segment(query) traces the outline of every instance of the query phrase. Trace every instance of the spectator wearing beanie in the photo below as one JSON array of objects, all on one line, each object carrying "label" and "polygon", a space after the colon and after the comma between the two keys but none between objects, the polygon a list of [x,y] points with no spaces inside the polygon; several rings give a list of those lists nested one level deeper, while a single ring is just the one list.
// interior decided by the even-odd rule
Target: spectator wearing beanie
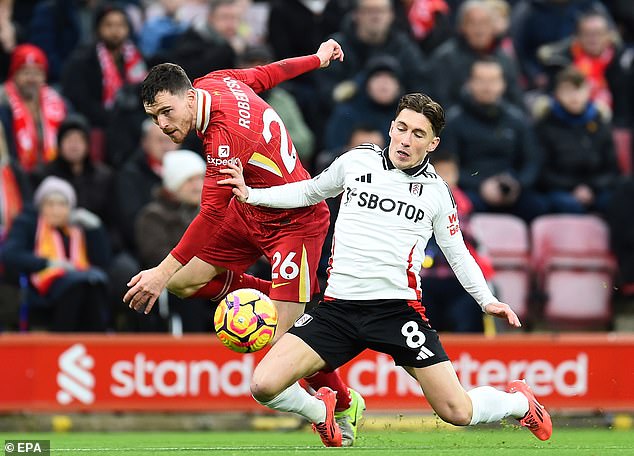
[{"label": "spectator wearing beanie", "polygon": [[47,58],[41,49],[30,44],[23,44],[16,47],[12,53],[9,71],[9,78],[0,91],[0,119],[9,138],[12,154],[16,156],[18,162],[27,173],[31,173],[39,163],[51,162],[56,156],[57,152],[56,136],[59,126],[66,115],[67,108],[63,99],[55,90],[46,84],[48,67]]},{"label": "spectator wearing beanie", "polygon": [[[179,150],[166,153],[163,160],[162,187],[156,191],[153,201],[144,207],[136,220],[135,229],[138,254],[143,269],[153,267],[165,257],[178,242],[198,212],[206,167],[204,160],[197,153],[187,150]],[[182,300],[173,295],[168,296],[170,319],[176,318],[182,322],[183,332],[206,332],[211,331],[212,309],[207,299],[192,299]]]},{"label": "spectator wearing beanie", "polygon": [[57,137],[58,153],[55,160],[39,167],[33,175],[33,183],[35,188],[45,177],[54,176],[64,179],[72,185],[77,195],[78,205],[96,214],[108,227],[113,219],[111,205],[109,200],[112,196],[114,175],[110,168],[105,164],[94,161],[90,155],[90,127],[85,117],[79,114],[70,114],[60,126]]},{"label": "spectator wearing beanie", "polygon": [[15,220],[5,245],[4,256],[6,267],[22,274],[28,274],[31,286],[26,300],[33,305],[29,309],[29,320],[32,325],[55,331],[102,331],[106,329],[106,315],[105,288],[108,280],[101,268],[107,265],[109,259],[108,240],[97,216],[83,209],[75,209],[77,199],[74,189],[67,181],[50,175],[37,188],[34,198],[37,210],[24,210]]},{"label": "spectator wearing beanie", "polygon": [[339,85],[335,93],[338,102],[326,125],[325,143],[327,150],[335,150],[344,146],[356,126],[362,124],[382,132],[384,137],[385,144],[389,143],[389,126],[394,116],[404,85],[399,63],[396,59],[390,56],[378,56],[369,60],[365,68],[356,77],[354,81]]}]

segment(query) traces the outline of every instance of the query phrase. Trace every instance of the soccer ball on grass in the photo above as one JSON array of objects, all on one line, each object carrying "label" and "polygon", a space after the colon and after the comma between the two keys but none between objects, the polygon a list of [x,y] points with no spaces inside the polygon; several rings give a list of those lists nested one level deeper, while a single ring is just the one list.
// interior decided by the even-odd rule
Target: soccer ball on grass
[{"label": "soccer ball on grass", "polygon": [[278,321],[277,309],[268,296],[255,289],[239,289],[228,294],[217,306],[214,317],[214,326],[218,337],[224,345],[236,352],[244,353],[258,351],[264,347],[273,339]]}]

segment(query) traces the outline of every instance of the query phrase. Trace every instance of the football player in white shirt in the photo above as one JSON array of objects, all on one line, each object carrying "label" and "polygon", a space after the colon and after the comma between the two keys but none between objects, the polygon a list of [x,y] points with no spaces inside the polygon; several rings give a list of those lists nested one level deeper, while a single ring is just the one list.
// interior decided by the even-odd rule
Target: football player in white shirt
[{"label": "football player in white shirt", "polygon": [[222,171],[229,176],[218,184],[234,185],[233,192],[239,202],[281,208],[308,206],[343,192],[339,215],[335,225],[328,281],[323,302],[299,318],[294,325],[270,350],[255,369],[251,384],[252,396],[260,403],[275,410],[298,413],[314,423],[321,423],[317,429],[325,446],[341,446],[341,434],[333,417],[334,392],[322,387],[315,398],[300,387],[296,381],[324,368],[336,369],[367,348],[388,354],[418,381],[435,412],[446,422],[460,426],[494,422],[510,416],[516,418],[542,441],[550,438],[553,429],[550,416],[523,380],[510,381],[506,392],[488,386],[478,387],[466,392],[461,385],[436,333],[430,326],[422,306],[419,273],[427,241],[433,233],[460,282],[487,314],[506,319],[511,326],[521,327],[519,318],[507,304],[499,302],[491,293],[479,268],[465,246],[460,232],[453,198],[446,184],[435,172],[427,157],[439,144],[439,134],[445,124],[443,108],[426,95],[414,93],[402,97],[391,125],[389,147],[384,150],[369,144],[359,146],[340,156],[321,174],[312,179],[270,188],[250,188],[245,185],[240,163]]}]

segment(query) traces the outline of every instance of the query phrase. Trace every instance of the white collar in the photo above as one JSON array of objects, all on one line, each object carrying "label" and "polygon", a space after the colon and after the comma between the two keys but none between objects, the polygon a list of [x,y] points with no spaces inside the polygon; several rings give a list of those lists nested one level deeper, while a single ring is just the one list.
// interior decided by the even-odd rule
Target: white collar
[{"label": "white collar", "polygon": [[209,123],[211,116],[211,95],[207,91],[200,89],[193,89],[197,92],[197,97],[196,128],[199,132],[204,133]]}]

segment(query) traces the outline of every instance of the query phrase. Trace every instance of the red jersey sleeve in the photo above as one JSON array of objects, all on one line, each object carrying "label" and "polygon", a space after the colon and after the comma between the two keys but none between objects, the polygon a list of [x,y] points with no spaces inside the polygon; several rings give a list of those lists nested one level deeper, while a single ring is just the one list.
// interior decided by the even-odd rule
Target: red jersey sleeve
[{"label": "red jersey sleeve", "polygon": [[274,62],[270,64],[247,69],[223,70],[213,72],[214,75],[224,75],[243,82],[249,86],[257,93],[268,90],[285,81],[314,70],[320,67],[320,59],[315,55],[296,57]]}]

